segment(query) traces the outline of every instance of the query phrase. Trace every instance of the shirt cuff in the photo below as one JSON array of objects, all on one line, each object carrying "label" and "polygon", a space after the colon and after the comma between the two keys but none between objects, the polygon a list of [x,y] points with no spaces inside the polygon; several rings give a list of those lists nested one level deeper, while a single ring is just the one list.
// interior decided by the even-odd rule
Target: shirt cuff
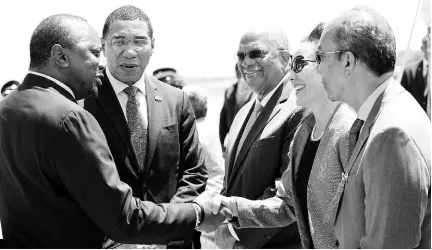
[{"label": "shirt cuff", "polygon": [[234,238],[238,241],[240,241],[240,240],[234,229],[234,228],[231,223],[228,223],[228,227],[229,231]]}]

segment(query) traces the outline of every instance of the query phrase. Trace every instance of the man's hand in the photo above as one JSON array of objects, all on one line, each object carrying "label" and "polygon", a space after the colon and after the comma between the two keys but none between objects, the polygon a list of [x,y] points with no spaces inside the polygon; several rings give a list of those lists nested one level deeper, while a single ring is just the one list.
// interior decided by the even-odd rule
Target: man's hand
[{"label": "man's hand", "polygon": [[212,213],[215,214],[219,212],[223,207],[227,208],[232,214],[232,216],[238,216],[238,212],[237,203],[235,199],[235,197],[227,197],[220,195],[216,195],[213,199]]},{"label": "man's hand", "polygon": [[220,226],[219,226],[215,233],[214,241],[217,246],[222,249],[231,249],[233,248],[236,241],[236,240],[231,234],[228,228],[228,224],[224,224]]},{"label": "man's hand", "polygon": [[212,232],[216,230],[218,226],[222,224],[226,220],[231,220],[232,216],[231,212],[225,208],[222,209],[216,213],[212,214],[213,204],[213,200],[216,195],[217,194],[209,191],[205,191],[194,200],[194,202],[199,204],[203,207],[204,211],[204,219],[200,226],[196,229],[199,231]]}]

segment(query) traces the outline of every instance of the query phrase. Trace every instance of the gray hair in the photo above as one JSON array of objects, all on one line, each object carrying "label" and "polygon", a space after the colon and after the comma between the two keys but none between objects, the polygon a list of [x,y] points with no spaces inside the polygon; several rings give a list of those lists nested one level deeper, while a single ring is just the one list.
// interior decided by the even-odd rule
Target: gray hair
[{"label": "gray hair", "polygon": [[[368,7],[362,6],[357,6],[346,13],[336,20],[333,24],[336,28],[333,39],[334,44],[336,44],[339,50],[344,50],[351,51],[358,60],[363,63],[378,77],[385,73],[394,71],[396,59],[396,43],[393,31],[389,24],[382,15]],[[340,59],[341,54],[338,55]]]}]

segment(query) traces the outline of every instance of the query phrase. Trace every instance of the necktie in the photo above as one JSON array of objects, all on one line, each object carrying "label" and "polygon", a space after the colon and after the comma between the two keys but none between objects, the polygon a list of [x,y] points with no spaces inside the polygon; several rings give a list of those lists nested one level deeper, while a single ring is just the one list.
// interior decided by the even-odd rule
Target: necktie
[{"label": "necktie", "polygon": [[364,121],[357,118],[353,124],[350,130],[349,137],[349,152],[348,159],[350,159],[352,153],[357,142],[360,132],[362,125],[363,127]]},{"label": "necktie", "polygon": [[131,136],[131,140],[133,147],[135,151],[138,162],[140,168],[144,168],[145,157],[147,146],[147,129],[140,113],[139,110],[140,103],[136,97],[136,95],[139,89],[134,86],[129,86],[123,91],[128,95],[128,99],[126,107],[126,113],[128,124],[130,130]]},{"label": "necktie", "polygon": [[235,159],[237,159],[237,157],[243,145],[244,141],[249,133],[252,126],[255,122],[262,108],[262,105],[257,101],[255,101],[254,109],[251,114],[249,118],[245,128],[242,134],[242,136],[238,145]]}]

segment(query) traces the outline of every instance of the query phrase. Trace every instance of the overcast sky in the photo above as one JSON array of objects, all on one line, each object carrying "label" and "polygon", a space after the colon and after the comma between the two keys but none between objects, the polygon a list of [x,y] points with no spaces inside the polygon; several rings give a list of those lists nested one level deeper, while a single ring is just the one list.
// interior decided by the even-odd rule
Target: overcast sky
[{"label": "overcast sky", "polygon": [[[184,77],[222,77],[234,75],[235,56],[240,36],[247,28],[257,24],[274,25],[280,26],[290,38],[292,48],[321,21],[327,21],[342,11],[360,4],[368,5],[382,14],[393,28],[397,42],[397,50],[406,49],[418,4],[418,0],[400,0],[396,1],[384,0],[285,0],[281,1],[271,0],[217,0],[210,1],[200,0],[148,0],[126,1],[106,1],[76,0],[70,1],[48,0],[29,1],[17,0],[0,1],[0,29],[2,33],[0,44],[2,50],[0,62],[0,85],[9,80],[15,79],[21,81],[26,74],[29,62],[29,45],[31,34],[41,20],[50,15],[62,13],[74,14],[86,18],[101,34],[105,19],[116,8],[126,4],[135,5],[147,13],[153,24],[155,41],[155,50],[147,69],[149,74],[158,67],[175,67]],[[426,33],[426,24],[420,17],[415,25],[410,48],[419,50],[422,38]]]}]

